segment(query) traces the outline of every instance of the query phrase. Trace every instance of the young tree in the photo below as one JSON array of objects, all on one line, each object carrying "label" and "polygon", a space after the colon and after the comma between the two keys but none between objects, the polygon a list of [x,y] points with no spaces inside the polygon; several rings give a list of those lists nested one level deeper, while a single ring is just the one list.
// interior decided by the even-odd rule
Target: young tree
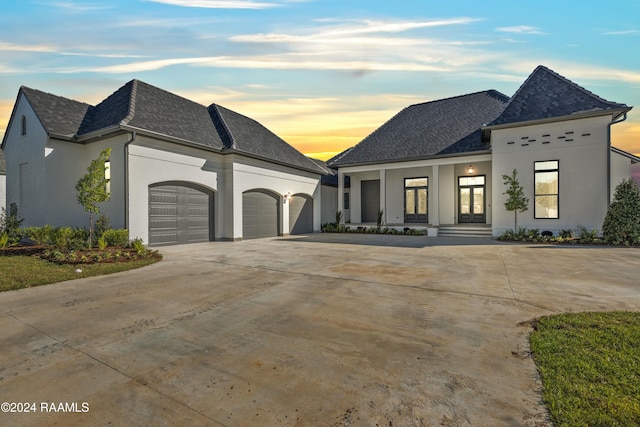
[{"label": "young tree", "polygon": [[77,195],[77,200],[89,214],[89,246],[92,247],[93,227],[93,214],[97,214],[100,212],[98,204],[107,201],[110,197],[110,193],[107,189],[107,184],[110,180],[105,177],[105,163],[109,158],[111,152],[111,148],[107,148],[102,151],[97,159],[92,160],[90,165],[87,169],[87,173],[80,179],[76,185]]},{"label": "young tree", "polygon": [[603,237],[606,242],[614,244],[623,244],[628,245],[640,243],[640,187],[633,179],[626,179],[617,186],[614,195],[614,199],[611,203],[604,220],[603,227]]},{"label": "young tree", "polygon": [[523,212],[528,210],[529,199],[524,194],[524,190],[517,178],[517,171],[514,169],[511,176],[507,175],[502,176],[504,183],[507,187],[507,190],[502,194],[508,195],[508,199],[505,203],[505,207],[507,211],[514,211],[515,228],[514,232],[518,232],[517,217],[518,212]]}]

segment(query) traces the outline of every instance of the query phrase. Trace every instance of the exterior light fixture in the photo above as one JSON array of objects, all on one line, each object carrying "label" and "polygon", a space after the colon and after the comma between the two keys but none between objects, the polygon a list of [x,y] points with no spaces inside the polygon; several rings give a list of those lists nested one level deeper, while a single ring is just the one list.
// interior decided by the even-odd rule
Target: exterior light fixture
[{"label": "exterior light fixture", "polygon": [[469,164],[466,169],[467,173],[470,175],[474,173],[475,172],[475,168],[473,164]]},{"label": "exterior light fixture", "polygon": [[283,204],[286,204],[288,200],[292,199],[291,198],[291,193],[289,192],[283,196]]}]

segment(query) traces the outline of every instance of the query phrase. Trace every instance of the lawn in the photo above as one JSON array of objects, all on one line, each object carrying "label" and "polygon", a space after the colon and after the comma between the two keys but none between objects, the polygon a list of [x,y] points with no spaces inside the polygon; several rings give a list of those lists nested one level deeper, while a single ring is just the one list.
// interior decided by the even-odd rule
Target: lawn
[{"label": "lawn", "polygon": [[543,398],[555,426],[640,426],[640,312],[602,312],[567,314],[545,317],[536,321],[530,339],[533,356],[541,376],[543,387]]},{"label": "lawn", "polygon": [[[0,256],[0,291],[6,291],[42,285],[74,279],[113,273],[137,268],[157,262],[159,258],[151,257],[125,262],[100,263],[81,265],[65,264],[61,265],[40,259],[33,256]],[[75,272],[80,268],[82,272]]]}]

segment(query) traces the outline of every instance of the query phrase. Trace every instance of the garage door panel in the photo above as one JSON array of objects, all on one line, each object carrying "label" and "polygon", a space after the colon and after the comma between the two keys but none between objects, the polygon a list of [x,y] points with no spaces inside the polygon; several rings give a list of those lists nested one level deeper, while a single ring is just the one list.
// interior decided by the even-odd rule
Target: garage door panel
[{"label": "garage door panel", "polygon": [[313,233],[313,200],[303,196],[294,196],[290,199],[289,210],[289,214],[290,234],[298,234]]},{"label": "garage door panel", "polygon": [[210,240],[211,208],[212,194],[182,184],[153,186],[149,188],[149,245],[181,244],[186,243],[205,242]]},{"label": "garage door panel", "polygon": [[277,198],[272,195],[263,192],[255,191],[251,191],[243,194],[243,239],[250,239],[277,236],[279,231],[279,223],[278,219],[279,211],[279,203]]}]

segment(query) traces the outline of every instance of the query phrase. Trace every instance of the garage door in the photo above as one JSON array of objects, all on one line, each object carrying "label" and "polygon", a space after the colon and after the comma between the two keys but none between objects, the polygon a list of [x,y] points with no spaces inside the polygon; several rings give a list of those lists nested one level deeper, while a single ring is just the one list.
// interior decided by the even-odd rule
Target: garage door
[{"label": "garage door", "polygon": [[277,236],[279,231],[278,223],[279,207],[279,200],[274,196],[265,192],[253,191],[243,193],[243,239],[250,239]]},{"label": "garage door", "polygon": [[208,191],[189,186],[176,184],[174,185],[164,184],[149,187],[149,245],[158,245],[180,244],[210,241],[211,232],[212,194]]},{"label": "garage door", "polygon": [[313,200],[307,197],[294,195],[294,196],[290,198],[289,205],[289,216],[290,234],[296,234],[313,233]]}]

